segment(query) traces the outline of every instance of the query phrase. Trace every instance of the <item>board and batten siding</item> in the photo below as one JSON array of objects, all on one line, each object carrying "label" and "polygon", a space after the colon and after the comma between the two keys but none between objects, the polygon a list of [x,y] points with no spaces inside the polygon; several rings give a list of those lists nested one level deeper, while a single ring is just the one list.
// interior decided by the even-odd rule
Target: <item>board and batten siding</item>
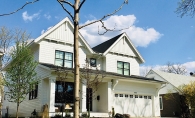
[{"label": "board and batten siding", "polygon": [[53,40],[65,42],[73,44],[73,29],[68,22],[66,22],[64,23],[57,28],[52,32],[45,37],[47,39],[53,39]]},{"label": "board and batten siding", "polygon": [[106,65],[106,71],[111,72],[117,73],[117,61],[121,61],[130,63],[130,74],[133,75],[139,75],[139,65],[138,61],[134,58],[129,57],[115,54],[108,53],[106,56],[106,63],[105,61]]},{"label": "board and batten siding", "polygon": [[118,53],[119,54],[131,56],[135,57],[137,55],[135,55],[133,47],[129,44],[129,40],[128,42],[127,40],[125,37],[123,38],[116,43],[118,44],[114,45],[114,47],[109,51],[111,52]]}]

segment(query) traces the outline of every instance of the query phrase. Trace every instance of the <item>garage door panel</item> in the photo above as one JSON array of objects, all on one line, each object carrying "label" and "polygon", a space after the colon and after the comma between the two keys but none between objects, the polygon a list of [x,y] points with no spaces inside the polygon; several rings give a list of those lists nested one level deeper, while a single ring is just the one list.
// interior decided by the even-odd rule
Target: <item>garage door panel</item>
[{"label": "garage door panel", "polygon": [[122,95],[118,94],[118,97],[116,97],[116,94],[114,100],[115,104],[114,109],[115,107],[115,113],[130,114],[131,116],[140,117],[147,117],[152,116],[152,104],[151,95],[150,97],[146,96],[148,97],[141,95],[128,95],[127,97],[127,94],[123,94],[123,98],[122,96],[121,98]]}]

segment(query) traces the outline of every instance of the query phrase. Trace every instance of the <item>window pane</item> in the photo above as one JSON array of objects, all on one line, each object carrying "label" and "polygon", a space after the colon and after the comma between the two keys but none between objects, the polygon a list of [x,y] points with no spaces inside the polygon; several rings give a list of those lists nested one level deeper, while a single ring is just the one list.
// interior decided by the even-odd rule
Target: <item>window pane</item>
[{"label": "window pane", "polygon": [[129,69],[129,63],[124,63],[124,69]]},{"label": "window pane", "polygon": [[123,70],[121,69],[117,69],[117,73],[119,74],[123,74]]},{"label": "window pane", "polygon": [[63,92],[63,88],[62,85],[58,85],[58,92]]},{"label": "window pane", "polygon": [[129,75],[129,70],[124,70],[124,75]]},{"label": "window pane", "polygon": [[63,60],[59,59],[56,59],[55,61],[55,65],[59,66],[63,66]]},{"label": "window pane", "polygon": [[72,68],[72,61],[65,60],[64,65],[64,67]]},{"label": "window pane", "polygon": [[123,62],[117,62],[117,67],[119,68],[123,68]]},{"label": "window pane", "polygon": [[65,59],[68,60],[72,60],[72,53],[67,53],[66,51],[65,55]]},{"label": "window pane", "polygon": [[64,59],[63,58],[63,52],[61,51],[56,51],[56,58]]}]

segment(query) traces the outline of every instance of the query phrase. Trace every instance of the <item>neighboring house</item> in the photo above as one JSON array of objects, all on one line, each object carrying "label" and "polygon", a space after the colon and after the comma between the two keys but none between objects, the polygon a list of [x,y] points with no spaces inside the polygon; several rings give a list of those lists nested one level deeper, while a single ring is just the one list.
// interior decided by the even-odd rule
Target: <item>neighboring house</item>
[{"label": "neighboring house", "polygon": [[[178,88],[179,86],[184,84],[188,84],[192,81],[195,81],[195,77],[182,75],[171,73],[164,72],[157,70],[150,70],[146,76],[146,77],[153,78],[156,80],[163,81],[167,82],[167,84],[161,88],[159,92],[160,104],[161,117],[180,117],[181,109],[180,105],[182,101],[182,97],[180,96],[180,92]],[[171,92],[173,96],[174,99],[166,99],[165,96],[168,92]]]},{"label": "neighboring house", "polygon": [[[79,32],[79,56],[80,68],[82,68],[85,63],[86,58],[90,60],[92,68],[93,70],[97,67],[102,71],[106,71],[106,76],[98,87],[98,89],[93,97],[93,100],[90,105],[91,117],[108,117],[110,111],[112,111],[112,107],[114,107],[116,113],[129,114],[133,117],[160,117],[160,112],[158,92],[164,82],[150,78],[143,77],[139,76],[139,65],[145,61],[132,43],[129,37],[124,33],[121,34],[93,48],[91,48]],[[55,93],[68,88],[70,90],[68,94],[73,94],[73,90],[74,86],[73,81],[73,75],[72,70],[74,63],[73,58],[73,25],[69,19],[65,18],[60,22],[39,37],[29,44],[33,52],[34,58],[39,64],[36,69],[37,75],[41,78],[41,82],[38,84],[21,105],[19,111],[20,116],[29,116],[34,109],[39,112],[42,112],[42,106],[47,104],[49,108],[50,116],[55,115],[55,112],[59,111],[60,101],[57,97]],[[55,71],[56,66],[62,66],[66,67],[69,72],[65,84],[67,85],[64,87],[60,86]],[[80,103],[80,113],[87,111],[86,94],[86,85],[81,83],[80,86],[80,91],[82,91]],[[10,103],[5,100],[4,103],[4,107],[9,106],[9,114],[13,116],[15,115],[15,107],[13,103]],[[70,97],[65,99],[69,104],[72,108],[73,99],[74,98]]]}]

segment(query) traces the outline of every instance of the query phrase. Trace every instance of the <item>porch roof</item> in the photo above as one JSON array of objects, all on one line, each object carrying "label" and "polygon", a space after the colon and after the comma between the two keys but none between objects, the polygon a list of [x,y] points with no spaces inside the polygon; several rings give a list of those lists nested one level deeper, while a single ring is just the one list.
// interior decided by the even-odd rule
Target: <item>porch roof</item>
[{"label": "porch roof", "polygon": [[[166,82],[158,80],[156,80],[153,78],[149,78],[141,76],[136,75],[132,75],[128,76],[129,75],[123,75],[116,73],[113,72],[99,71],[99,74],[103,74],[107,77],[112,77],[116,78],[121,77],[121,79],[131,80],[134,79],[132,80],[144,81],[148,81],[160,83],[165,84]],[[53,64],[43,63],[38,63],[41,65],[46,67],[52,71],[56,70],[57,69],[64,69],[68,71],[71,71],[75,69],[73,68],[60,67]],[[97,73],[96,70],[92,70],[89,72],[94,72],[94,74]],[[81,71],[84,69],[80,68],[80,72]]]}]

